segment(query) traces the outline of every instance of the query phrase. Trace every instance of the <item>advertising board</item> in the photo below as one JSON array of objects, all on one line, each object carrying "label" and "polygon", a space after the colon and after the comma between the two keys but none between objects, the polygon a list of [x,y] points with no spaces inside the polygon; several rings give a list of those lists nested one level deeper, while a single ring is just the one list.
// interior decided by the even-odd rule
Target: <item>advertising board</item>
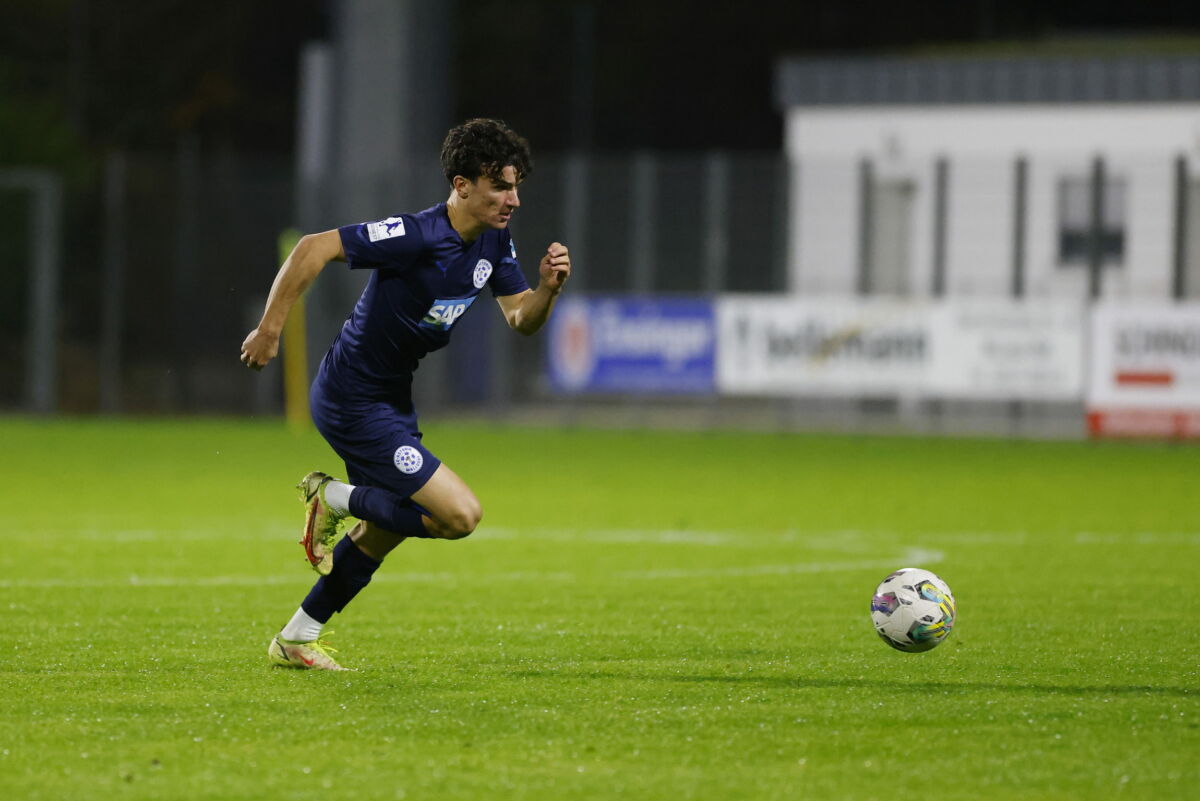
[{"label": "advertising board", "polygon": [[1091,319],[1091,354],[1087,398],[1089,431],[1096,436],[1144,436],[1190,438],[1200,437],[1200,303],[1170,305],[1098,305],[1093,311]]},{"label": "advertising board", "polygon": [[1085,307],[1077,302],[954,299],[932,307],[932,357],[923,392],[931,397],[948,398],[1003,400],[1081,401],[1084,389]]},{"label": "advertising board", "polygon": [[714,370],[716,346],[715,318],[712,300],[687,298],[581,297],[563,298],[551,316],[546,367],[550,385],[555,391],[569,393],[711,394],[714,390]]},{"label": "advertising board", "polygon": [[717,385],[721,393],[751,395],[861,394],[870,395],[915,394],[921,386],[929,369],[932,331],[927,306],[896,301],[865,301],[854,299],[800,299],[777,296],[722,296],[717,307],[718,330]]}]

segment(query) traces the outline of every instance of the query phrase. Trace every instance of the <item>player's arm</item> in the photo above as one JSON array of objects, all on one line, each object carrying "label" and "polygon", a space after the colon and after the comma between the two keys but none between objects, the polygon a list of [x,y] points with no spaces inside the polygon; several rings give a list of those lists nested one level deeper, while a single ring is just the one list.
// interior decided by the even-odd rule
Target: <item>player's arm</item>
[{"label": "player's arm", "polygon": [[278,354],[279,338],[291,307],[331,260],[345,261],[345,255],[338,230],[333,230],[303,236],[280,268],[273,282],[260,323],[243,341],[240,360],[250,368],[261,369]]},{"label": "player's arm", "polygon": [[539,265],[539,284],[536,290],[527,290],[522,293],[496,297],[511,328],[525,335],[536,333],[548,319],[558,296],[571,272],[571,267],[568,248],[555,241],[548,248]]}]

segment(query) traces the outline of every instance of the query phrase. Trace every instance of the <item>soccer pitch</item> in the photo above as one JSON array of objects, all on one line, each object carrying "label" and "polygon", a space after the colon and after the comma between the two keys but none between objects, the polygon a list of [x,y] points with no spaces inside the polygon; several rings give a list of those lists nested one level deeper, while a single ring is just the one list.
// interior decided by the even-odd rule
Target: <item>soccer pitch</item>
[{"label": "soccer pitch", "polygon": [[[945,799],[1194,799],[1200,780],[1200,642],[1194,625],[1200,546],[1200,450],[1162,445],[548,429],[431,423],[425,441],[477,490],[485,522],[461,542],[406,541],[384,565],[371,586],[328,626],[349,673],[298,672],[269,667],[265,648],[314,580],[296,543],[303,512],[291,486],[309,469],[343,470],[318,435],[292,436],[278,423],[191,421],[121,422],[0,420],[0,478],[5,521],[0,590],[7,642],[0,668],[0,787],[7,799],[772,799],[884,799],[915,793]],[[871,591],[892,568],[926,566],[947,580],[959,600],[959,624],[944,645],[924,655],[896,653],[879,640],[868,621]]]}]

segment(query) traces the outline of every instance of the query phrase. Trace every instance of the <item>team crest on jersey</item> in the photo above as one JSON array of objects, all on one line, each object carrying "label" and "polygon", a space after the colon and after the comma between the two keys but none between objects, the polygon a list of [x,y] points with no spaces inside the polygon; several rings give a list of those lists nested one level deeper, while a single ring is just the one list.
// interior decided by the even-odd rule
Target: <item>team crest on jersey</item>
[{"label": "team crest on jersey", "polygon": [[394,454],[394,466],[403,473],[410,475],[414,474],[420,470],[423,464],[423,457],[420,451],[411,446],[405,445],[398,448]]},{"label": "team crest on jersey", "polygon": [[457,320],[470,306],[477,296],[472,296],[466,298],[443,300],[436,300],[427,313],[420,322],[420,327],[444,331],[448,331]]},{"label": "team crest on jersey", "polygon": [[390,217],[382,221],[367,224],[367,230],[370,241],[373,242],[406,235],[403,219],[400,217]]},{"label": "team crest on jersey", "polygon": [[482,288],[492,274],[493,268],[492,264],[487,259],[480,259],[476,264],[473,275],[473,283],[476,288]]}]

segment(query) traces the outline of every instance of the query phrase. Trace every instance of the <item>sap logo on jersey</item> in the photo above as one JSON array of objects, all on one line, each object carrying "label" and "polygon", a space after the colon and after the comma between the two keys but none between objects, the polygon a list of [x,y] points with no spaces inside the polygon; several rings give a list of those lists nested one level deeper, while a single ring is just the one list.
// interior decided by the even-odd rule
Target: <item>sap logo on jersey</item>
[{"label": "sap logo on jersey", "polygon": [[446,300],[436,300],[420,323],[421,327],[447,331],[461,317],[474,301],[476,296],[466,298]]},{"label": "sap logo on jersey", "polygon": [[476,288],[481,288],[485,285],[493,270],[492,264],[487,259],[480,259],[476,264],[473,275],[473,283]]},{"label": "sap logo on jersey", "polygon": [[405,231],[403,218],[399,217],[390,217],[382,221],[367,224],[368,235],[371,242],[373,242],[405,235]]}]

